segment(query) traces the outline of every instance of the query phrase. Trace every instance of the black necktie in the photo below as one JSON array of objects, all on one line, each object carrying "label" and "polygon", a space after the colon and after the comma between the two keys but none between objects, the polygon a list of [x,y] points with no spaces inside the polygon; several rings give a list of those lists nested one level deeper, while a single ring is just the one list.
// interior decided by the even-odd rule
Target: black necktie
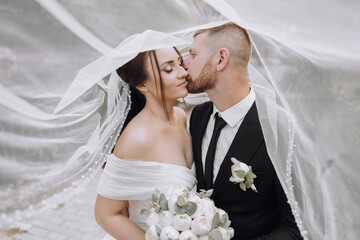
[{"label": "black necktie", "polygon": [[226,125],[226,123],[216,112],[215,117],[215,123],[213,132],[212,136],[207,153],[205,163],[205,184],[206,190],[211,189],[213,185],[213,167],[216,149],[217,142],[222,128]]}]

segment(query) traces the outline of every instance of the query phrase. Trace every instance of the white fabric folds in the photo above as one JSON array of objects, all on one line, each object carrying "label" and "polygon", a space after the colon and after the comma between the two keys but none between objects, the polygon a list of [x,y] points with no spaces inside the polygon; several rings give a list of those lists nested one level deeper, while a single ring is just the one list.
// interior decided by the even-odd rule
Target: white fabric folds
[{"label": "white fabric folds", "polygon": [[194,172],[186,167],[156,162],[149,162],[138,160],[119,159],[112,153],[108,158],[106,166],[100,180],[97,191],[101,195],[107,198],[118,200],[143,200],[150,199],[156,188],[163,192],[164,192],[169,188],[175,186],[184,186],[191,189],[195,186],[196,180]]},{"label": "white fabric folds", "polygon": [[[249,69],[250,82],[255,92],[259,118],[269,154],[304,239],[335,239],[358,240],[360,232],[359,209],[360,193],[359,171],[360,141],[360,44],[360,14],[360,0],[308,1],[293,2],[282,0],[261,1],[225,0],[127,1],[123,0],[89,1],[17,1],[3,0],[0,10],[0,163],[0,228],[18,221],[26,221],[44,208],[54,208],[74,198],[92,178],[96,177],[107,153],[111,152],[131,104],[128,86],[117,77],[115,70],[140,52],[156,48],[176,45],[182,53],[186,53],[195,30],[220,24],[219,20],[230,20],[247,29],[252,42],[252,53]],[[144,176],[140,170],[125,173],[132,180]],[[206,96],[191,96],[191,102],[202,103]],[[164,165],[155,164],[148,169],[165,169]]]}]

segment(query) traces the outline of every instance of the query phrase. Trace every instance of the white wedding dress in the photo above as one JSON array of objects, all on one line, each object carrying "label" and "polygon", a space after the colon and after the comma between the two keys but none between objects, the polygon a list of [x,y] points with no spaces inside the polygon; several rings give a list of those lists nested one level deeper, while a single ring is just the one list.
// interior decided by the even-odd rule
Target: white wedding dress
[{"label": "white wedding dress", "polygon": [[[120,159],[111,153],[108,157],[106,166],[100,180],[97,191],[101,195],[107,198],[118,200],[129,200],[129,211],[130,219],[145,231],[150,227],[145,223],[147,215],[141,215],[140,212],[143,208],[147,206],[150,201],[152,193],[155,193],[155,189],[159,189],[163,193],[168,189],[175,186],[184,186],[191,189],[196,185],[196,179],[194,171],[182,166],[157,162],[152,162],[137,160]],[[110,235],[106,235],[102,240],[107,240],[114,239]]]}]

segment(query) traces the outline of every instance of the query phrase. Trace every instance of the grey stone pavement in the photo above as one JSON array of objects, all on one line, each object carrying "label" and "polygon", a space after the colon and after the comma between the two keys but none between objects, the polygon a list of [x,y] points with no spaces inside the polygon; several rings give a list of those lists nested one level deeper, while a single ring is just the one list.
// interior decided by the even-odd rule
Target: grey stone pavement
[{"label": "grey stone pavement", "polygon": [[94,215],[94,206],[97,193],[96,192],[96,188],[101,175],[97,175],[86,187],[86,190],[78,194],[73,200],[66,203],[61,208],[47,212],[32,219],[27,222],[31,227],[24,233],[13,234],[5,233],[3,229],[0,233],[0,239],[5,240],[83,240],[96,240],[104,238],[105,233],[97,223],[96,223]]}]

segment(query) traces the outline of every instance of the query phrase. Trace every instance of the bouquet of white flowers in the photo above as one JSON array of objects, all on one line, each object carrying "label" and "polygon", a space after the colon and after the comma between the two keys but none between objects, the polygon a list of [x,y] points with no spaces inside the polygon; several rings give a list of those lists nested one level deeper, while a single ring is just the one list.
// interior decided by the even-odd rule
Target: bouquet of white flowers
[{"label": "bouquet of white flowers", "polygon": [[156,193],[152,194],[152,202],[148,209],[143,209],[142,214],[147,213],[148,217],[146,222],[150,227],[146,232],[146,240],[202,240],[228,240],[232,238],[234,234],[234,230],[230,226],[230,221],[227,214],[224,210],[215,207],[214,202],[208,197],[212,194],[212,190],[199,192],[197,194],[195,190],[190,191],[183,187],[175,187],[168,190],[165,194],[156,189]]}]

